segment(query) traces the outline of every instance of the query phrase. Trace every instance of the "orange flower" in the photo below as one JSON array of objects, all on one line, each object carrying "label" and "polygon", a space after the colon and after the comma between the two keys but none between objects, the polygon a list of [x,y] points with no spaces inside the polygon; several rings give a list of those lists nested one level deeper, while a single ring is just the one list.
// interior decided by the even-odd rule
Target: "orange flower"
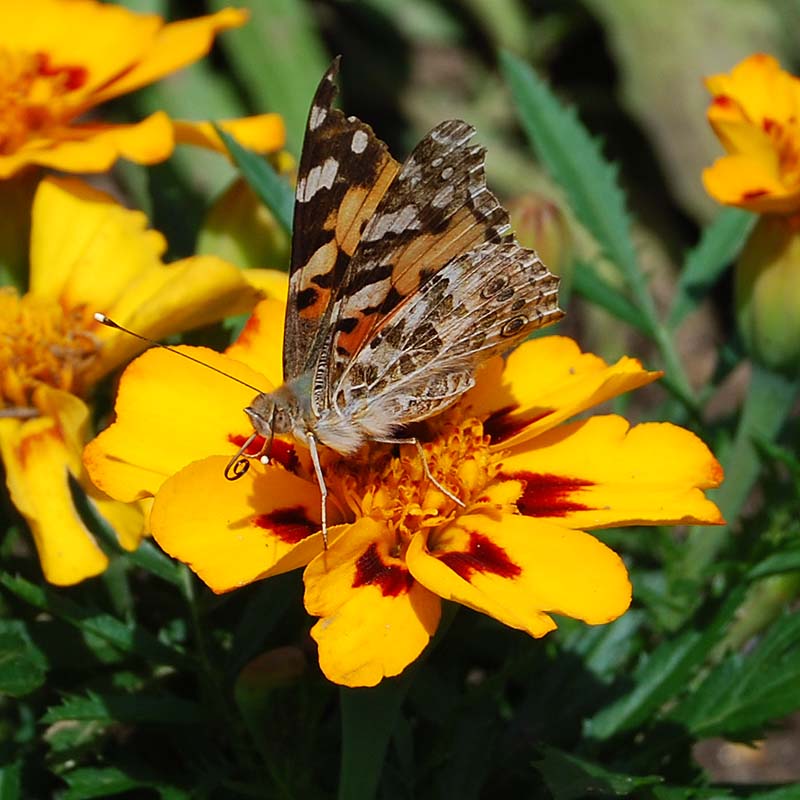
[{"label": "orange flower", "polygon": [[793,214],[800,209],[800,80],[781,69],[776,59],[766,54],[755,54],[745,59],[728,74],[715,75],[706,79],[706,85],[713,97],[707,118],[728,153],[703,172],[703,181],[707,191],[720,203],[736,206],[759,213]]},{"label": "orange flower", "polygon": [[[251,389],[162,350],[150,350],[130,365],[121,378],[114,424],[86,447],[83,460],[95,483],[112,496],[128,501],[155,495],[151,518],[152,534],[167,552],[187,563],[217,593],[304,566],[306,609],[321,618],[313,628],[323,672],[333,681],[350,686],[373,685],[400,672],[419,655],[438,626],[442,599],[454,600],[539,638],[556,627],[551,612],[598,624],[615,619],[629,607],[631,589],[622,559],[584,530],[624,525],[722,522],[718,510],[701,491],[719,484],[722,470],[701,440],[674,425],[649,423],[631,428],[623,418],[613,415],[566,421],[592,406],[657,378],[628,357],[610,366],[564,337],[547,337],[524,343],[506,360],[493,358],[480,369],[475,387],[450,411],[425,423],[423,438],[428,465],[434,477],[466,503],[462,509],[427,480],[415,448],[370,444],[348,459],[328,450],[323,452],[323,467],[329,491],[330,545],[325,551],[320,532],[320,494],[306,450],[292,443],[274,440],[270,465],[257,463],[237,482],[224,479],[226,464],[252,430],[243,409],[253,399]],[[281,381],[281,302],[262,301],[239,339],[224,356],[200,347],[185,350],[265,392]]]},{"label": "orange flower", "polygon": [[50,178],[40,183],[33,204],[30,289],[22,298],[11,288],[0,289],[0,446],[10,497],[30,525],[46,578],[54,584],[72,584],[103,571],[109,562],[73,506],[68,476],[77,479],[101,514],[112,524],[123,547],[134,550],[144,533],[141,510],[109,499],[91,485],[80,462],[90,414],[86,401],[94,384],[116,366],[141,351],[142,345],[135,339],[95,323],[91,313],[99,309],[149,336],[160,337],[251,309],[258,296],[237,268],[213,256],[191,258],[166,266],[160,261],[167,244],[159,233],[147,229],[144,214],[123,208],[108,196],[75,180]]},{"label": "orange flower", "polygon": [[[0,178],[7,178],[30,164],[75,172],[106,171],[120,156],[146,165],[160,161],[171,155],[176,139],[220,148],[220,144],[205,127],[173,122],[161,111],[136,124],[118,125],[78,120],[97,105],[155,81],[207,54],[216,33],[245,23],[247,12],[227,8],[213,15],[167,24],[158,16],[132,13],[124,8],[91,0],[4,0],[0,5]],[[284,140],[283,122],[278,115],[270,114],[224,124],[244,144],[266,152],[280,149]]]}]

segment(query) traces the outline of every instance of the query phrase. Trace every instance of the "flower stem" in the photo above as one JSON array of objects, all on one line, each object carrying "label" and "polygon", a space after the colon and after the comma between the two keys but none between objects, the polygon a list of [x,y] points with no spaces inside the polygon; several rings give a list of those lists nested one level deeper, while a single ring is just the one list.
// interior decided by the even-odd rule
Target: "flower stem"
[{"label": "flower stem", "polygon": [[800,391],[800,379],[787,377],[762,366],[754,364],[750,383],[741,413],[734,440],[721,459],[725,472],[725,479],[721,487],[712,495],[728,524],[717,528],[695,527],[690,530],[686,546],[682,577],[698,580],[706,569],[715,559],[727,541],[731,526],[738,516],[760,473],[761,463],[757,445],[758,441],[771,441],[776,438],[788,416]]}]

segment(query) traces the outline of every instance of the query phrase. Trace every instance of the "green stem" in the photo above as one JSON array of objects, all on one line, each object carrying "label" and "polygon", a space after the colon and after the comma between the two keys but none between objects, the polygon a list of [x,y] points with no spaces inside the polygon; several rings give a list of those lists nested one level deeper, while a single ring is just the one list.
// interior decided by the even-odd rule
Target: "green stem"
[{"label": "green stem", "polygon": [[686,546],[682,576],[697,581],[726,544],[731,526],[736,520],[760,473],[761,463],[757,447],[757,441],[773,441],[778,435],[792,408],[800,390],[800,379],[787,377],[762,366],[754,364],[750,383],[741,413],[734,440],[721,459],[725,472],[725,479],[721,487],[712,495],[728,524],[717,528],[695,527],[691,529]]}]

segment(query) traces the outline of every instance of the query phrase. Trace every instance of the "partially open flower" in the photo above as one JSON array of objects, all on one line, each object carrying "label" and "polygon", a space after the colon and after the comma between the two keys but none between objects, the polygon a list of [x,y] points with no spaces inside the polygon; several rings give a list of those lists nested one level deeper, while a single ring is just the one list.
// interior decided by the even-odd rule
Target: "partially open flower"
[{"label": "partially open flower", "polygon": [[[245,23],[248,13],[230,8],[208,16],[167,24],[157,15],[136,14],[122,7],[90,0],[4,0],[0,5],[0,178],[7,178],[30,164],[74,172],[106,171],[120,157],[144,164],[159,162],[170,156],[176,140],[216,147],[222,147],[207,126],[173,122],[161,111],[136,124],[111,124],[86,120],[86,114],[96,106],[158,80],[208,53],[216,33]],[[227,123],[226,127],[244,143],[263,152],[278,150],[284,143],[283,123],[278,115],[270,114]]]},{"label": "partially open flower", "polygon": [[102,514],[113,526],[123,547],[135,549],[144,531],[140,509],[110,500],[92,487],[81,464],[81,453],[88,431],[89,410],[86,401],[94,384],[116,366],[142,350],[141,342],[95,323],[92,312],[100,310],[150,336],[159,337],[218,320],[228,314],[248,311],[259,297],[237,268],[215,257],[191,258],[166,266],[160,260],[167,244],[159,233],[147,229],[144,214],[122,207],[108,196],[76,180],[50,178],[41,182],[33,204],[30,291],[21,298],[13,288],[0,289],[0,446],[11,498],[31,528],[46,578],[55,584],[72,584],[104,570],[108,560],[75,510],[68,481],[70,475],[83,486]]},{"label": "partially open flower", "polygon": [[[722,522],[718,510],[701,491],[719,484],[722,470],[705,445],[690,432],[669,424],[647,423],[632,428],[622,417],[611,415],[566,421],[598,403],[658,378],[627,357],[610,366],[564,337],[547,337],[524,343],[507,360],[492,358],[480,369],[476,386],[445,414],[429,420],[418,430],[433,477],[465,503],[462,508],[427,480],[416,449],[371,443],[350,458],[324,450],[323,469],[329,491],[330,546],[325,551],[320,532],[320,495],[306,451],[290,441],[274,440],[270,465],[255,463],[240,481],[225,480],[226,463],[252,430],[242,409],[251,401],[252,390],[165,351],[151,350],[135,361],[121,377],[115,423],[87,446],[83,459],[95,483],[112,496],[127,500],[155,496],[151,519],[152,534],[167,552],[189,564],[214,591],[222,592],[299,567],[305,567],[305,608],[320,619],[313,628],[323,672],[333,681],[350,686],[373,685],[400,672],[419,655],[438,626],[442,599],[454,600],[539,638],[556,627],[551,612],[597,624],[611,621],[627,610],[632,592],[622,559],[584,530],[624,525]],[[281,334],[284,304],[271,300],[260,303],[238,341],[223,356],[201,347],[186,351],[265,392],[281,381]]]},{"label": "partially open flower", "polygon": [[800,80],[781,69],[776,59],[766,54],[754,54],[745,59],[728,74],[715,75],[706,79],[706,84],[713,97],[707,118],[728,153],[703,172],[703,181],[708,193],[720,203],[736,206],[759,213],[791,214],[800,210]]}]

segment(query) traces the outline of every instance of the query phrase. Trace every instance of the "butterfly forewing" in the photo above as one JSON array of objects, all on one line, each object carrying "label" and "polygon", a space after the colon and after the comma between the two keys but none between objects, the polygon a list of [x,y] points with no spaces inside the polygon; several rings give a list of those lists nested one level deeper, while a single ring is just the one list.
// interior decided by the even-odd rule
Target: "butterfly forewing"
[{"label": "butterfly forewing", "polygon": [[398,164],[389,154],[386,145],[375,136],[370,127],[353,117],[347,117],[331,106],[337,92],[335,81],[340,62],[336,59],[321,80],[310,110],[298,175],[294,216],[289,296],[285,321],[283,361],[285,381],[291,380],[316,365],[328,340],[328,322],[335,292],[340,289],[349,262],[358,244],[362,227],[371,217],[399,168]]},{"label": "butterfly forewing", "polygon": [[[333,340],[329,361],[320,367],[328,372],[323,383],[332,388],[341,380],[348,364],[371,338],[380,321],[402,302],[417,291],[449,261],[487,241],[497,243],[511,240],[507,214],[485,184],[484,149],[468,144],[475,130],[463,121],[451,120],[439,124],[418,145],[403,165],[364,229],[337,296],[331,319]],[[331,394],[324,398],[315,398],[317,407],[324,407],[331,402]]]}]

